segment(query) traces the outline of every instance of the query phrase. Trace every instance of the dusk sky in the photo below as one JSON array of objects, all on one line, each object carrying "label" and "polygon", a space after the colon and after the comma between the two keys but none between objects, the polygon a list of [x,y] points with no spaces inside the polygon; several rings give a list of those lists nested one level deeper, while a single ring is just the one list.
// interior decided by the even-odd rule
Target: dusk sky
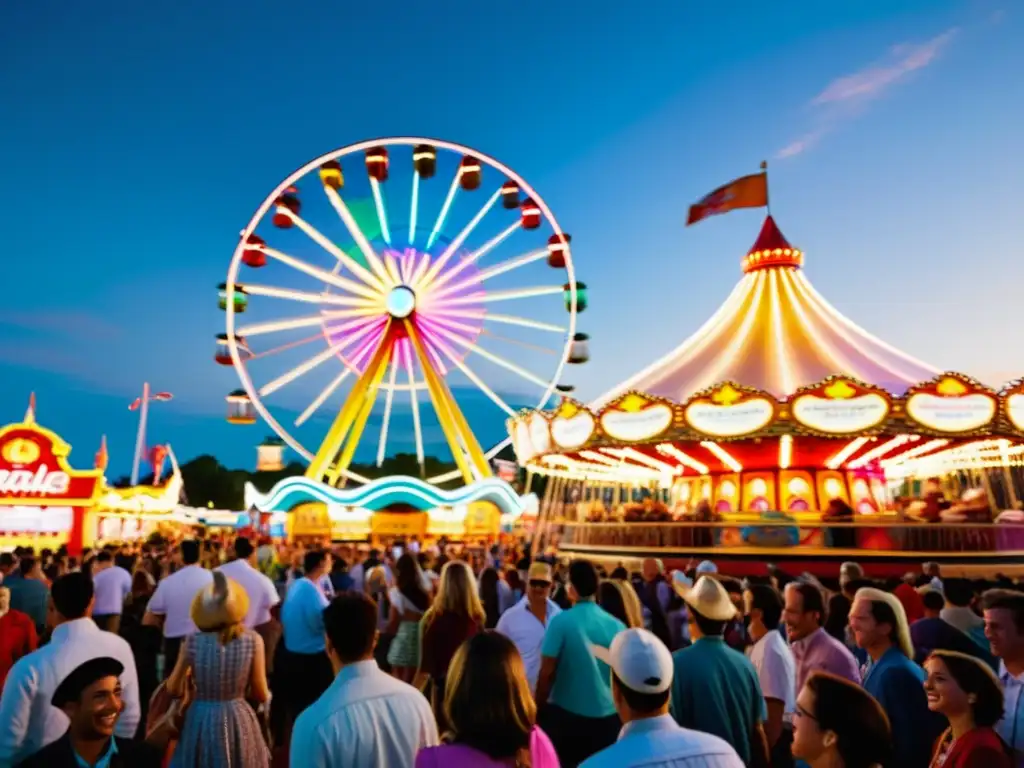
[{"label": "dusk sky", "polygon": [[[578,323],[591,337],[591,361],[572,376],[581,399],[593,398],[673,348],[712,315],[740,277],[739,260],[755,239],[764,211],[739,211],[684,228],[687,207],[715,187],[769,162],[772,213],[789,240],[806,253],[806,275],[839,310],[886,341],[938,367],[963,371],[995,386],[1024,374],[1021,303],[1024,280],[1024,7],[1016,0],[848,0],[784,3],[657,3],[563,2],[283,3],[248,0],[73,3],[37,0],[0,8],[0,209],[5,233],[0,334],[0,423],[18,420],[34,390],[40,420],[74,445],[72,465],[89,465],[103,433],[108,436],[113,477],[129,469],[136,421],[126,407],[147,380],[176,399],[152,408],[150,442],[171,442],[180,460],[213,452],[228,466],[251,467],[265,426],[233,427],[224,423],[224,397],[239,379],[212,361],[214,336],[225,328],[215,302],[240,231],[264,197],[293,169],[334,148],[382,135],[432,136],[472,146],[514,168],[537,189],[573,238],[573,258],[592,302]],[[503,415],[467,400],[466,410],[485,444],[503,435]]]}]

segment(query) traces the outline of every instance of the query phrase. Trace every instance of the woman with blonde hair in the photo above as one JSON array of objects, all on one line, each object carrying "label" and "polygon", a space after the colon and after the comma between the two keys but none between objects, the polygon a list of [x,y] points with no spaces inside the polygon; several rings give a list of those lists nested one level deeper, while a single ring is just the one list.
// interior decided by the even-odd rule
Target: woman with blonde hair
[{"label": "woman with blonde hair", "polygon": [[950,726],[937,741],[932,757],[931,768],[969,768],[983,765],[987,768],[1013,768],[1013,762],[1009,748],[993,728],[1004,715],[1003,689],[996,675],[986,663],[968,654],[953,651],[937,650],[931,653],[924,663],[927,676],[924,686],[930,710],[943,714]]},{"label": "woman with blonde hair", "polygon": [[462,643],[482,630],[486,621],[484,609],[478,596],[474,577],[468,564],[460,561],[445,563],[442,569],[437,593],[432,606],[426,613],[421,622],[420,635],[421,639],[420,662],[414,685],[422,690],[428,679],[431,684],[430,697],[438,722],[443,726],[443,706],[446,679],[452,658]]},{"label": "woman with blonde hair", "polygon": [[192,689],[191,702],[184,716],[184,725],[170,765],[192,768],[220,768],[228,766],[265,767],[270,766],[270,755],[256,713],[245,698],[261,703],[268,701],[270,696],[266,675],[265,652],[262,637],[242,624],[249,607],[248,595],[242,587],[219,571],[214,571],[212,583],[198,592],[192,602],[191,616],[200,633],[186,639],[167,685],[170,695],[182,698]]},{"label": "woman with blonde hair", "polygon": [[624,623],[627,628],[644,628],[642,606],[636,591],[630,582],[614,579],[605,579],[600,583],[597,595],[597,601],[601,608]]},{"label": "woman with blonde hair", "polygon": [[558,768],[559,762],[550,740],[536,724],[536,707],[529,689],[522,660],[513,642],[496,631],[482,631],[462,644],[452,660],[444,702],[444,712],[449,725],[443,737],[441,746],[423,749],[417,756],[414,768]]}]

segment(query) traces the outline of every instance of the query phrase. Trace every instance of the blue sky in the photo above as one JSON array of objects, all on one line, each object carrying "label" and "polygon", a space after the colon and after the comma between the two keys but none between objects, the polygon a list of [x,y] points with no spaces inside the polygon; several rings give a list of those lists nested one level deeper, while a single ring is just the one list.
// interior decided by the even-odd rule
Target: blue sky
[{"label": "blue sky", "polygon": [[[679,343],[716,309],[739,276],[738,261],[760,228],[760,212],[739,212],[685,229],[685,208],[712,188],[769,160],[773,213],[789,239],[806,252],[808,277],[841,311],[890,342],[936,365],[962,370],[994,384],[1024,374],[1024,346],[1019,339],[1024,187],[1024,13],[1010,0],[850,0],[825,4],[734,2],[728,14],[702,3],[662,3],[642,14],[629,5],[578,2],[307,3],[290,6],[257,0],[79,4],[40,0],[0,9],[0,161],[5,232],[0,330],[0,418],[19,418],[30,390],[37,392],[40,418],[75,445],[75,463],[88,462],[102,433],[108,434],[114,474],[129,466],[135,422],[125,407],[146,379],[177,397],[153,410],[150,440],[171,442],[182,459],[212,451],[230,465],[249,466],[264,428],[233,429],[223,422],[223,398],[238,379],[212,362],[213,336],[224,329],[213,290],[224,278],[238,232],[262,199],[292,169],[334,147],[381,135],[431,135],[474,146],[512,166],[538,189],[572,237],[577,270],[590,289],[592,306],[579,320],[591,337],[591,362],[572,379],[582,396],[595,396]],[[485,442],[503,431],[501,414],[475,397],[464,406]],[[516,383],[497,382],[515,397]]]}]

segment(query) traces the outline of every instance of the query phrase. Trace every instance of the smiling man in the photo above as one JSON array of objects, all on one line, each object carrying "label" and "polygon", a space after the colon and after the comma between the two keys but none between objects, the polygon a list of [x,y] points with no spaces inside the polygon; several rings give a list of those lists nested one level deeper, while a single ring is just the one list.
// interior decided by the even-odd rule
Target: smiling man
[{"label": "smiling man", "polygon": [[114,736],[114,730],[123,709],[122,690],[119,678],[125,668],[118,660],[108,657],[97,657],[84,662],[76,668],[60,683],[51,700],[52,705],[66,714],[70,724],[64,736],[40,750],[20,764],[18,768],[116,768],[129,766],[143,768],[160,766],[162,755],[160,750],[146,743],[135,743]]}]

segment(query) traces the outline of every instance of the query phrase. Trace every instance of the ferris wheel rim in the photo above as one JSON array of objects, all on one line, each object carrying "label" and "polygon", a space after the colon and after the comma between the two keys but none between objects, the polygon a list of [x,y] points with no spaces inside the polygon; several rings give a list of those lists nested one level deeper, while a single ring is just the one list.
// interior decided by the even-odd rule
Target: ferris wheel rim
[{"label": "ferris wheel rim", "polygon": [[[467,145],[436,138],[415,136],[385,136],[345,145],[318,156],[288,174],[257,208],[242,230],[230,262],[224,288],[228,296],[233,296],[247,241],[281,195],[297,181],[317,169],[325,163],[378,147],[413,147],[424,144],[465,156],[471,156],[490,166],[512,181],[533,201],[558,238],[565,234],[549,205],[530,183],[517,172],[494,157]],[[314,455],[276,419],[265,404],[240,355],[236,341],[234,302],[228,301],[225,308],[226,342],[232,365],[254,409],[269,427],[303,458],[312,462]],[[569,319],[559,360],[535,407],[542,407],[550,400],[565,370],[577,325],[578,295],[576,290],[570,290],[567,310]],[[564,255],[564,267],[569,286],[576,286],[575,270],[571,252],[568,248]],[[484,452],[488,461],[510,442],[506,437]],[[458,470],[425,479],[432,483],[444,482],[458,475]],[[345,469],[343,473],[359,482],[367,479]]]}]

